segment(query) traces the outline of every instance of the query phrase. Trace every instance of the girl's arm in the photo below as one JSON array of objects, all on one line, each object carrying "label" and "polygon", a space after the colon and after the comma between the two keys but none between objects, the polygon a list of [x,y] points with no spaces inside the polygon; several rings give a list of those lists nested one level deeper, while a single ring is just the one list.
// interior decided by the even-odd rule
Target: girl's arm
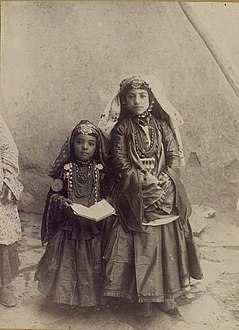
[{"label": "girl's arm", "polygon": [[129,159],[127,151],[127,147],[125,133],[126,135],[126,130],[124,126],[116,126],[112,133],[111,147],[112,163],[113,161],[114,170],[121,175],[127,174],[132,168],[132,165]]},{"label": "girl's arm", "polygon": [[177,173],[179,173],[180,169],[180,158],[179,156],[177,144],[172,131],[166,122],[161,122],[162,134],[163,138],[163,142],[165,150],[166,167],[168,167],[172,169]]},{"label": "girl's arm", "polygon": [[1,199],[3,203],[9,203],[12,199],[13,196],[15,200],[19,200],[23,188],[22,184],[18,180],[19,171],[18,160],[18,150],[11,133],[9,129],[5,123],[1,119],[0,124],[0,130],[1,140],[0,144],[1,158],[3,174],[3,183],[2,192],[0,191],[1,195]]},{"label": "girl's arm", "polygon": [[70,208],[71,201],[67,197],[67,181],[63,179],[63,174],[56,180],[62,180],[63,186],[59,191],[54,190],[54,183],[48,192],[46,199],[45,204],[42,223],[41,230],[41,239],[43,244],[48,241],[54,235],[58,228],[60,223],[66,218],[67,212]]}]

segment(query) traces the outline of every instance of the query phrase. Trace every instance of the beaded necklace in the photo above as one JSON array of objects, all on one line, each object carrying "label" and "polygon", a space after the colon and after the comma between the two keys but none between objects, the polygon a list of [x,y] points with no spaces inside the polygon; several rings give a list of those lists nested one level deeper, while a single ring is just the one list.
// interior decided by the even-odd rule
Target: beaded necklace
[{"label": "beaded necklace", "polygon": [[77,161],[77,163],[70,163],[67,168],[68,172],[67,178],[68,176],[68,192],[69,196],[73,197],[73,193],[77,198],[84,197],[88,197],[89,203],[91,199],[92,189],[93,187],[94,203],[96,203],[99,197],[100,183],[100,179],[99,170],[101,167],[94,161],[86,161],[88,162]]},{"label": "beaded necklace", "polygon": [[156,129],[153,121],[151,120],[149,124],[148,124],[150,140],[150,143],[146,148],[143,144],[141,138],[140,127],[137,126],[139,125],[133,125],[133,133],[136,150],[139,156],[139,157],[143,158],[144,157],[151,157],[155,151],[156,147],[157,148]]}]

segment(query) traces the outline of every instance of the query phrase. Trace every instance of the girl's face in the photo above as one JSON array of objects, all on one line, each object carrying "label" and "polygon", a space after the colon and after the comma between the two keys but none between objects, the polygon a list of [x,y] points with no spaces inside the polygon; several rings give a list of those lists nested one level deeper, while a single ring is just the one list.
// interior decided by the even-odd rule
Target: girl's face
[{"label": "girl's face", "polygon": [[147,91],[143,89],[130,89],[127,94],[126,97],[126,103],[128,108],[133,114],[138,115],[142,114],[143,113],[148,109],[149,105],[149,96]]},{"label": "girl's face", "polygon": [[75,156],[79,160],[86,161],[92,158],[93,158],[96,148],[97,143],[96,138],[90,135],[82,134],[77,134],[74,140],[74,146],[73,144]]}]

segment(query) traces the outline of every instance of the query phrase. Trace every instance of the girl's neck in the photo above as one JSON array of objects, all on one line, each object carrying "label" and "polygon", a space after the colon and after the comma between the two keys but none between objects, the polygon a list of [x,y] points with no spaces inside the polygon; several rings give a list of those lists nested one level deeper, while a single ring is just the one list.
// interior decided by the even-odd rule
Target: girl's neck
[{"label": "girl's neck", "polygon": [[93,163],[94,159],[95,158],[91,158],[91,159],[85,161],[83,160],[75,159],[74,162],[78,165],[83,166],[87,166]]},{"label": "girl's neck", "polygon": [[139,124],[144,126],[149,125],[150,120],[151,116],[151,111],[150,113],[147,109],[145,112],[139,115],[131,115],[131,118]]}]

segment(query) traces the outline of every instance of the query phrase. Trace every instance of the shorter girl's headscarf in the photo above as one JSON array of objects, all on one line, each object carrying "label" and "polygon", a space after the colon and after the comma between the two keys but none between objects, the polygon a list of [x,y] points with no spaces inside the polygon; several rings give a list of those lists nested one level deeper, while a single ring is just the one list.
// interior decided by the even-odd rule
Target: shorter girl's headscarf
[{"label": "shorter girl's headscarf", "polygon": [[[184,165],[185,163],[183,152],[182,142],[180,134],[178,127],[183,124],[183,120],[180,114],[168,100],[165,93],[164,89],[160,81],[155,77],[148,75],[144,75],[140,74],[138,75],[134,75],[128,76],[121,81],[120,85],[120,89],[107,105],[103,113],[100,118],[98,126],[102,131],[106,137],[109,137],[111,131],[118,121],[122,112],[123,105],[122,101],[130,88],[142,88],[138,86],[143,86],[146,90],[150,91],[149,95],[151,99],[152,94],[156,103],[158,103],[159,107],[155,107],[156,112],[163,111],[168,118],[168,122],[174,134],[178,146],[179,154],[181,160],[181,164]],[[157,116],[157,112],[155,115]]]},{"label": "shorter girl's headscarf", "polygon": [[60,152],[57,157],[48,175],[54,179],[60,175],[64,165],[74,160],[73,145],[74,140],[77,134],[91,135],[95,137],[97,141],[96,157],[96,161],[100,163],[104,166],[106,166],[107,161],[108,149],[108,145],[107,141],[102,132],[96,125],[87,120],[81,120],[73,129],[70,136],[67,139],[63,145]]}]

